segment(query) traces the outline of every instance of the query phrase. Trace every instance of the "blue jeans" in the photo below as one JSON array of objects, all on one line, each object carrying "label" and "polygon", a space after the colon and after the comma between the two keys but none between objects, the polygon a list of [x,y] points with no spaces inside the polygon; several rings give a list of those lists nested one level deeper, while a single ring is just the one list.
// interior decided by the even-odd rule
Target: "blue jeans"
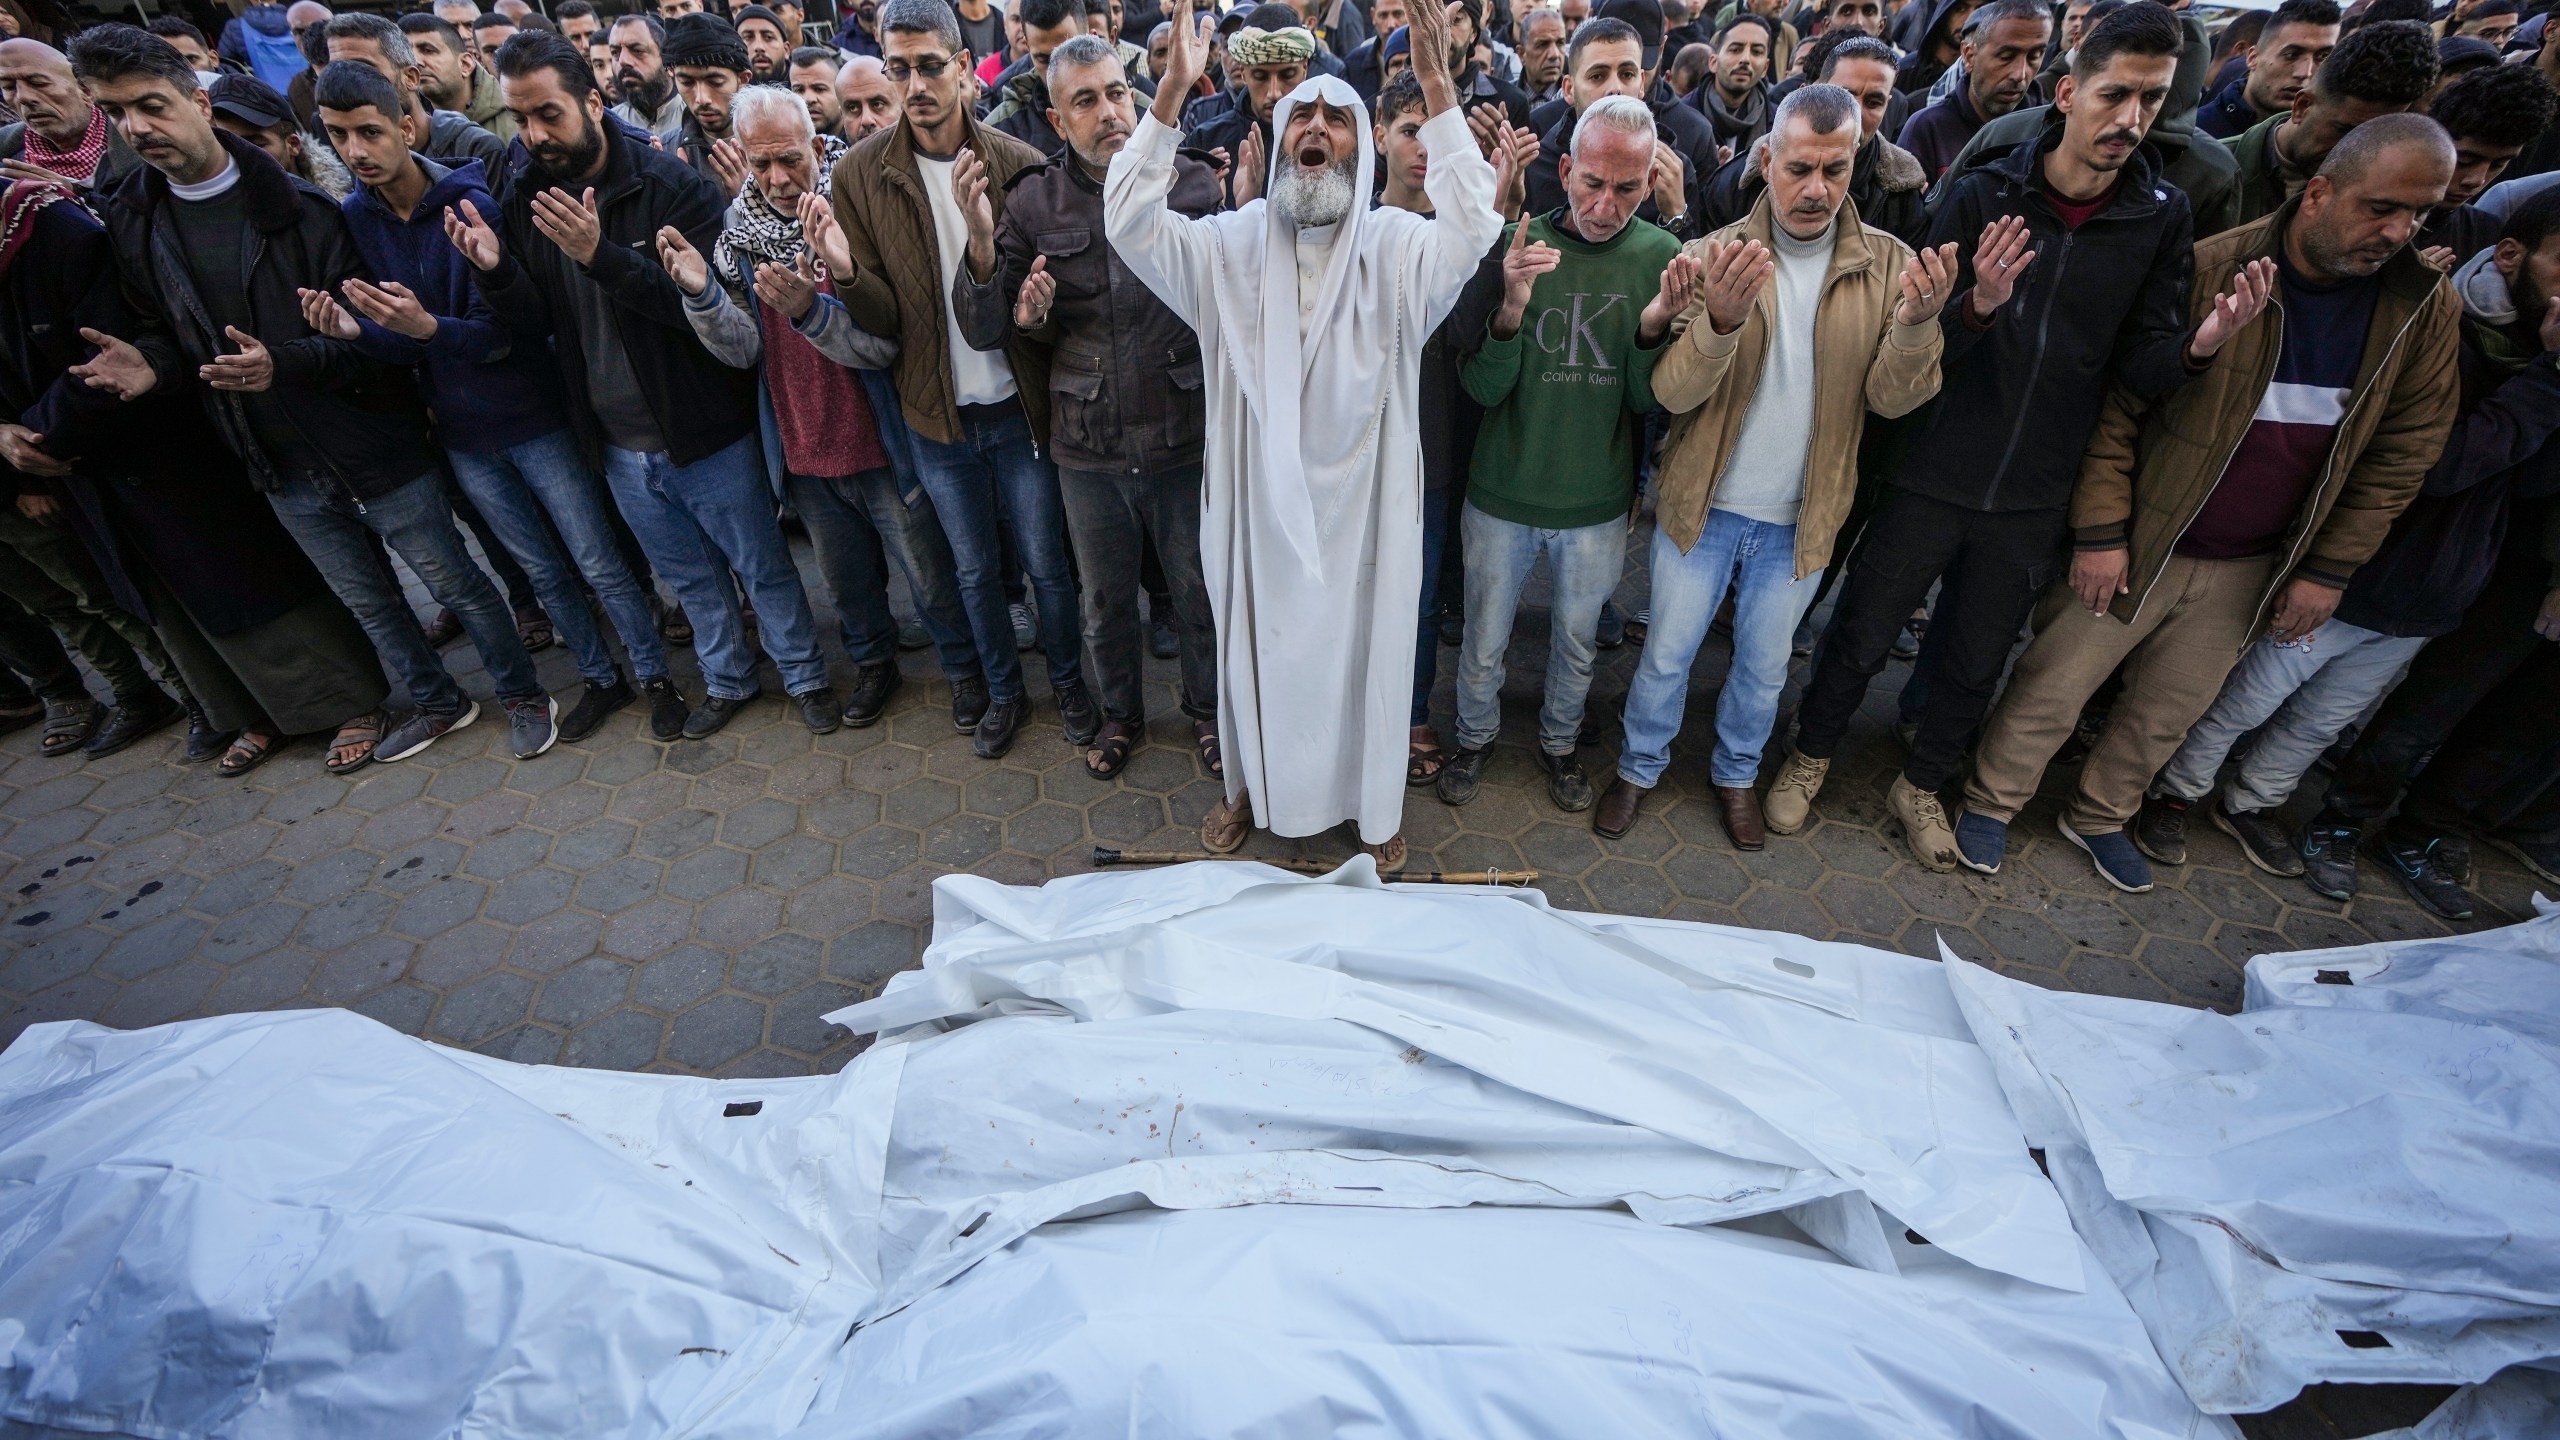
[{"label": "blue jeans", "polygon": [[304,480],[292,479],[266,497],[278,518],[354,616],[421,711],[443,716],[461,711],[468,701],[425,637],[394,577],[373,546],[378,535],[421,581],[438,604],[457,613],[478,650],[502,701],[541,698],[546,693],[518,636],[512,614],[487,575],[470,559],[439,476],[430,472],[380,497],[363,501],[323,493]]},{"label": "blue jeans", "polygon": [[1429,706],[1437,675],[1438,621],[1441,609],[1442,560],[1449,543],[1450,498],[1442,491],[1425,491],[1423,498],[1423,562],[1417,622],[1415,670],[1410,725],[1418,727],[1430,723]]},{"label": "blue jeans", "polygon": [[780,529],[752,434],[691,465],[678,466],[663,452],[644,453],[606,447],[606,477],[614,498],[661,578],[675,590],[695,630],[695,650],[709,695],[741,700],[759,693],[754,656],[746,647],[743,620],[729,576],[733,570],[757,610],[763,648],[774,661],[791,695],[805,694],[829,684],[808,602]]},{"label": "blue jeans", "polygon": [[581,577],[593,588],[623,642],[637,678],[644,683],[666,677],[667,665],[648,599],[621,556],[608,514],[606,493],[585,465],[573,436],[566,429],[493,452],[448,452],[455,478],[506,552],[524,567],[531,584],[589,685],[609,688],[621,676],[580,588]]},{"label": "blue jeans", "polygon": [[1716,706],[1717,741],[1711,762],[1712,783],[1733,789],[1753,786],[1787,677],[1794,629],[1818,592],[1820,572],[1795,579],[1795,526],[1770,524],[1711,508],[1697,544],[1685,556],[1657,526],[1651,549],[1651,624],[1626,706],[1619,776],[1633,785],[1654,787],[1668,764],[1670,746],[1683,721],[1692,665],[1731,584],[1737,602],[1732,660]]},{"label": "blue jeans", "polygon": [[1539,730],[1540,749],[1550,755],[1569,755],[1575,750],[1596,657],[1596,633],[1601,608],[1622,577],[1628,524],[1623,516],[1594,525],[1565,529],[1542,529],[1499,519],[1468,503],[1460,516],[1466,577],[1464,634],[1458,671],[1456,740],[1461,749],[1476,750],[1490,746],[1500,730],[1499,692],[1520,595],[1541,553],[1549,557],[1553,581],[1550,651]]},{"label": "blue jeans", "polygon": [[948,444],[914,436],[919,481],[933,502],[952,551],[962,601],[994,702],[1019,698],[1025,690],[1014,646],[1005,588],[1007,533],[1037,595],[1040,636],[1053,690],[1081,684],[1079,601],[1069,564],[1062,502],[1053,464],[1039,454],[1019,404],[1009,400],[1000,407],[965,407],[959,421],[962,440]]},{"label": "blue jeans", "polygon": [[893,470],[884,467],[841,478],[786,475],[786,492],[808,530],[818,563],[834,600],[845,650],[858,667],[895,663],[898,627],[887,597],[888,564],[894,559],[947,677],[955,683],[976,677],[980,669],[961,603],[950,549],[929,499],[920,493],[911,507],[902,496]]}]

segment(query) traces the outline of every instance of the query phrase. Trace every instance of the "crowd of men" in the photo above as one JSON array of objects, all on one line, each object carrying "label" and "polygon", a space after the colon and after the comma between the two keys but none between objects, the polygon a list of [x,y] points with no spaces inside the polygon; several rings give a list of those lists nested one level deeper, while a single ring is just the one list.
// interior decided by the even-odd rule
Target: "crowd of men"
[{"label": "crowd of men", "polygon": [[[1535,745],[1553,804],[1623,838],[1666,773],[1711,634],[1730,637],[1706,767],[1726,833],[1741,850],[1805,827],[1872,681],[1899,657],[1905,759],[1885,798],[1918,864],[1996,874],[2049,765],[2080,756],[2058,829],[2112,886],[2142,892],[2209,819],[2261,869],[2346,898],[2366,856],[2436,913],[2465,918],[2475,836],[2560,884],[2560,57],[2537,0],[2290,0],[2219,26],[2151,0],[1737,0],[1714,13],[1674,0],[1311,0],[1163,14],[1110,0],[854,0],[834,23],[793,3],[635,9],[452,0],[396,16],[253,4],[213,40],[180,18],[0,41],[0,393],[15,505],[0,510],[0,727],[39,726],[45,754],[102,756],[184,720],[186,758],[237,776],[308,734],[333,774],[408,758],[482,715],[443,657],[467,638],[519,759],[586,738],[633,705],[660,742],[716,733],[774,679],[811,732],[877,723],[901,685],[898,650],[931,648],[978,756],[1002,757],[1031,720],[1035,652],[1068,741],[1108,780],[1145,740],[1144,658],[1175,660],[1193,749],[1225,791],[1200,828],[1209,850],[1351,824],[1384,870],[1401,868],[1407,791],[1464,806],[1483,785],[1521,600],[1541,562],[1552,587]],[[1614,776],[1586,773],[1598,651],[1638,643]],[[806,530],[853,680],[841,693],[785,528]],[[530,657],[558,643],[582,685],[564,709]],[[1444,645],[1454,649],[1454,743],[1431,712]],[[2324,765],[2327,800],[2305,826],[2276,813]],[[1629,544],[1645,548],[1643,598],[1622,611]]]}]

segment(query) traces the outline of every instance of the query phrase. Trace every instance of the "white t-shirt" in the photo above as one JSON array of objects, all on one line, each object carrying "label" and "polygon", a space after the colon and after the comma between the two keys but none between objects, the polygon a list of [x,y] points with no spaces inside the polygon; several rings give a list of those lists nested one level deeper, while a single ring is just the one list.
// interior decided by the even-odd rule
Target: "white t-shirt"
[{"label": "white t-shirt", "polygon": [[949,297],[967,253],[967,224],[956,198],[953,183],[954,160],[938,160],[920,153],[915,156],[931,203],[941,261],[941,289],[936,300],[944,317],[956,402],[961,405],[990,405],[1012,398],[1018,391],[1003,351],[980,351],[971,347],[958,328]]}]

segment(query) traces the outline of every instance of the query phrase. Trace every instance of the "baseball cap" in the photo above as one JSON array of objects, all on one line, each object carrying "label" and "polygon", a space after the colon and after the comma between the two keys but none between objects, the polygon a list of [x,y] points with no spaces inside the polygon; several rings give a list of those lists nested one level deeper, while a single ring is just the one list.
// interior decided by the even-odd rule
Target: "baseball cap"
[{"label": "baseball cap", "polygon": [[1656,68],[1660,62],[1665,30],[1664,17],[1658,0],[1603,0],[1592,12],[1593,17],[1619,20],[1633,26],[1640,40],[1642,64],[1648,71]]},{"label": "baseball cap", "polygon": [[295,118],[287,101],[268,84],[249,74],[224,74],[210,86],[208,96],[211,109],[257,128],[294,125]]}]

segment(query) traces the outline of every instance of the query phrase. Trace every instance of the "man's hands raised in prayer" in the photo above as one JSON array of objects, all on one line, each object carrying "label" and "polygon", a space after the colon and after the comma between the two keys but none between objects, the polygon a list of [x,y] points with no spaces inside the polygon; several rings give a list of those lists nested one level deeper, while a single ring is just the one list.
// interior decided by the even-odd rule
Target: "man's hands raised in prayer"
[{"label": "man's hands raised in prayer", "polygon": [[1754,239],[1710,243],[1700,282],[1706,301],[1706,316],[1715,334],[1734,334],[1748,316],[1759,294],[1774,273],[1774,260],[1766,247]]},{"label": "man's hands raised in prayer", "polygon": [[2217,297],[2213,308],[2195,330],[2186,347],[2186,358],[2191,365],[2201,367],[2267,307],[2277,280],[2277,266],[2272,257],[2251,262],[2235,274],[2230,290]]},{"label": "man's hands raised in prayer", "polygon": [[1974,321],[1988,323],[1994,312],[2014,295],[2016,284],[2037,256],[2027,248],[2030,237],[2024,218],[2012,215],[1994,220],[1982,233],[1974,258],[1974,280],[1968,303]]},{"label": "man's hands raised in prayer", "polygon": [[1167,16],[1171,27],[1164,72],[1160,77],[1150,113],[1163,125],[1178,129],[1182,110],[1206,69],[1215,17],[1214,9],[1202,0],[1175,0]]},{"label": "man's hands raised in prayer", "polygon": [[1529,222],[1524,219],[1516,225],[1504,257],[1502,271],[1504,286],[1503,299],[1491,323],[1491,335],[1497,339],[1507,340],[1519,334],[1537,277],[1555,269],[1561,260],[1561,252],[1543,243],[1526,244]]},{"label": "man's hands raised in prayer", "polygon": [[1014,321],[1017,328],[1024,331],[1036,330],[1046,323],[1056,292],[1055,277],[1046,272],[1044,256],[1035,256],[1015,303]]},{"label": "man's hands raised in prayer", "polygon": [[955,160],[951,177],[956,202],[964,218],[967,237],[967,262],[972,280],[982,284],[992,276],[995,256],[994,245],[995,225],[987,171],[975,151],[963,149]]},{"label": "man's hands raised in prayer", "polygon": [[84,326],[80,331],[81,337],[99,348],[89,361],[70,367],[70,371],[91,387],[108,391],[121,400],[132,401],[156,387],[158,376],[144,356],[127,341]]},{"label": "man's hands raised in prayer", "polygon": [[1637,345],[1647,349],[1659,345],[1672,322],[1685,312],[1696,297],[1704,278],[1704,265],[1684,252],[1674,256],[1661,276],[1657,295],[1645,308],[1640,317]]},{"label": "man's hands raised in prayer", "polygon": [[448,242],[478,270],[485,272],[494,270],[500,262],[502,251],[500,239],[494,230],[480,214],[472,201],[464,200],[444,212],[443,223]]},{"label": "man's hands raised in prayer", "polygon": [[656,237],[656,247],[663,266],[680,289],[689,296],[698,296],[704,293],[710,282],[708,262],[674,226],[662,226]]},{"label": "man's hands raised in prayer", "polygon": [[1895,322],[1907,326],[1917,326],[1933,320],[1940,312],[1951,294],[1958,272],[1956,243],[1950,242],[1934,248],[1924,248],[1915,253],[1898,279],[1902,297],[1893,311]]},{"label": "man's hands raised in prayer", "polygon": [[531,203],[532,218],[537,229],[554,243],[573,261],[582,267],[590,264],[601,242],[601,231],[594,190],[590,186],[575,198],[558,189],[546,189],[535,194]]}]

